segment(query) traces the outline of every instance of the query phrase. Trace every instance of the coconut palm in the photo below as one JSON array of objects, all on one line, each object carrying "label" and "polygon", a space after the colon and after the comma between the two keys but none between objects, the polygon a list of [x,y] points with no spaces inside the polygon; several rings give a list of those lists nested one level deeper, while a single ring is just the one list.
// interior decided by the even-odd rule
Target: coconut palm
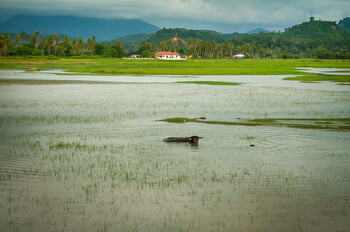
[{"label": "coconut palm", "polygon": [[44,37],[41,41],[40,45],[39,46],[43,52],[44,53],[45,53],[45,49],[46,49],[48,43],[46,39]]},{"label": "coconut palm", "polygon": [[84,41],[81,37],[79,37],[76,43],[77,49],[80,56],[83,51],[85,42]]},{"label": "coconut palm", "polygon": [[35,49],[37,50],[38,45],[39,37],[40,32],[38,30],[34,32],[33,38]]},{"label": "coconut palm", "polygon": [[24,40],[28,37],[27,36],[25,32],[26,31],[22,31],[20,34],[20,36],[22,40],[22,44],[24,44]]},{"label": "coconut palm", "polygon": [[21,41],[20,39],[20,35],[18,34],[16,34],[14,40],[16,44],[16,48],[18,46]]},{"label": "coconut palm", "polygon": [[12,43],[8,33],[6,33],[8,32],[4,33],[4,35],[0,37],[0,56],[6,56],[8,52],[8,49],[14,46],[13,43]]},{"label": "coconut palm", "polygon": [[56,34],[54,34],[53,37],[52,43],[53,49],[53,53],[51,54],[55,55],[57,46],[60,41],[60,39],[58,35]]}]

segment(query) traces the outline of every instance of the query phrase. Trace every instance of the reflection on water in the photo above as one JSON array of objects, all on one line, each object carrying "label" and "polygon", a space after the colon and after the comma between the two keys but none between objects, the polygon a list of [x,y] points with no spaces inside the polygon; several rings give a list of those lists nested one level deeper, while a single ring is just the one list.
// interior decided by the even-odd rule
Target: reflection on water
[{"label": "reflection on water", "polygon": [[[350,133],[320,130],[307,130],[271,127],[249,127],[188,123],[172,124],[156,121],[160,119],[181,116],[192,118],[205,116],[208,120],[231,121],[249,118],[344,118],[350,115],[350,92],[348,87],[341,89],[331,83],[324,83],[319,87],[304,89],[300,83],[296,86],[279,86],[280,77],[266,77],[266,84],[249,83],[239,86],[212,86],[177,84],[79,85],[48,85],[32,86],[22,85],[0,86],[0,231],[183,231],[349,231],[350,156]],[[186,143],[163,143],[165,137],[203,135],[197,147]],[[52,78],[52,74],[16,73],[7,72],[15,78],[22,78],[26,75],[31,78]],[[158,80],[163,77],[133,77],[144,80],[150,78]],[[65,76],[54,76],[58,78],[69,78]],[[172,82],[172,77],[164,77]]]}]

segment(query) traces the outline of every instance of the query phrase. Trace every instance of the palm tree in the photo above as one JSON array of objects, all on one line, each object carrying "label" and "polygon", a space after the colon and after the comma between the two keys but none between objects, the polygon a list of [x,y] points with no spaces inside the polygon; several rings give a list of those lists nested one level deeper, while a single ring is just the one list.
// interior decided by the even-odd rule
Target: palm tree
[{"label": "palm tree", "polygon": [[20,39],[20,35],[18,34],[16,34],[14,40],[16,42],[16,46],[18,46],[21,41]]},{"label": "palm tree", "polygon": [[54,34],[53,37],[52,46],[53,44],[53,55],[55,55],[56,49],[58,44],[60,40],[59,36],[56,34]]},{"label": "palm tree", "polygon": [[44,38],[43,38],[40,44],[40,47],[43,52],[44,53],[45,53],[45,49],[47,46],[47,40]]},{"label": "palm tree", "polygon": [[84,43],[85,43],[83,39],[80,37],[79,37],[77,41],[77,45],[76,43],[78,51],[78,52],[80,56],[83,51],[84,47]]},{"label": "palm tree", "polygon": [[26,34],[26,40],[28,44],[30,42],[32,37],[31,36],[30,34]]},{"label": "palm tree", "polygon": [[48,55],[51,55],[53,43],[53,35],[50,35],[47,41],[47,46],[48,50],[47,51]]},{"label": "palm tree", "polygon": [[2,55],[2,51],[5,45],[5,43],[4,36],[0,35],[0,58]]},{"label": "palm tree", "polygon": [[87,47],[91,54],[91,57],[95,49],[94,44],[95,46],[94,40],[89,38],[87,41]]},{"label": "palm tree", "polygon": [[162,51],[166,51],[167,47],[167,40],[165,40],[161,42],[160,46],[162,50]]},{"label": "palm tree", "polygon": [[9,48],[13,47],[14,46],[13,43],[12,43],[8,33],[6,31],[2,37],[2,39],[0,36],[0,56],[1,54],[1,49],[3,52],[3,56],[6,56]]},{"label": "palm tree", "polygon": [[39,34],[40,34],[38,30],[36,32],[35,30],[33,37],[35,48],[37,50],[39,38]]},{"label": "palm tree", "polygon": [[22,31],[20,34],[20,36],[22,40],[22,44],[24,44],[24,40],[25,40],[27,36],[25,32],[26,31]]}]

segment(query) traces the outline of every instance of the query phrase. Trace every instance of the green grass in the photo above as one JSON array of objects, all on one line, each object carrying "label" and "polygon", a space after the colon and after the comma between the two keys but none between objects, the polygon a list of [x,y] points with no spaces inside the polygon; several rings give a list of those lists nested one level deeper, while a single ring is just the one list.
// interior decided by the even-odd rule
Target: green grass
[{"label": "green grass", "polygon": [[[350,126],[344,125],[350,122],[350,118],[274,118],[276,119],[268,118],[263,119],[241,120],[236,122],[218,121],[209,121],[193,119],[181,117],[171,118],[159,120],[159,121],[163,121],[171,123],[182,123],[191,122],[209,124],[231,125],[246,126],[264,126],[283,127],[305,129],[321,129],[343,131],[350,131]],[[303,123],[284,123],[278,121],[299,121]],[[339,124],[333,124],[333,122],[337,122]]]},{"label": "green grass", "polygon": [[285,75],[290,74],[305,74],[300,70],[295,69],[298,67],[312,67],[319,68],[323,67],[332,68],[350,68],[350,61],[346,60],[318,60],[308,59],[286,60],[277,59],[273,60],[242,60],[222,59],[218,60],[214,59],[191,59],[183,61],[167,61],[155,59],[154,60],[120,59],[107,58],[103,59],[88,59],[66,58],[58,58],[54,60],[47,57],[23,57],[15,58],[11,57],[9,58],[0,58],[0,69],[28,69],[34,67],[40,69],[64,69],[73,72],[79,72],[105,74],[115,74],[119,75],[142,74],[171,75],[274,75],[281,74]]},{"label": "green grass", "polygon": [[212,81],[183,81],[179,82],[176,83],[183,83],[187,84],[187,83],[192,84],[196,84],[213,85],[234,85],[236,86],[241,84],[239,83],[232,82],[228,82]]},{"label": "green grass", "polygon": [[339,82],[341,83],[346,82],[350,82],[350,75],[303,75],[305,76],[301,76],[284,78],[284,80],[293,80],[303,82],[313,82],[324,81]]}]

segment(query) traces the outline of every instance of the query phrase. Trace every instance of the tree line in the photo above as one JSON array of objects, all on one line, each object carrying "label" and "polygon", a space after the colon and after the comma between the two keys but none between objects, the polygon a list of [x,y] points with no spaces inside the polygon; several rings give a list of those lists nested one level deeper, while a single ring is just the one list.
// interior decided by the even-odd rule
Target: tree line
[{"label": "tree line", "polygon": [[[293,28],[286,29],[285,33],[275,32],[254,34],[241,37],[237,37],[221,42],[210,41],[197,38],[184,40],[180,38],[171,38],[153,43],[144,41],[139,44],[123,44],[119,39],[115,42],[97,42],[95,35],[85,41],[80,37],[77,39],[66,36],[60,36],[56,34],[42,36],[38,30],[31,34],[23,32],[17,34],[3,33],[0,37],[0,56],[81,56],[90,57],[94,56],[107,57],[115,57],[120,58],[128,56],[128,52],[138,52],[143,57],[154,57],[154,54],[159,51],[173,51],[185,56],[196,58],[215,59],[219,59],[231,57],[235,54],[243,54],[248,58],[258,59],[263,58],[267,59],[272,58],[287,58],[291,59],[298,58],[343,59],[350,59],[350,39],[349,32],[342,33],[328,26],[329,31],[323,30],[323,34],[327,32],[326,36],[318,39],[298,36],[295,31],[307,31],[304,33],[310,33],[308,28],[312,26],[314,28],[325,24],[315,23],[304,23]],[[330,23],[329,26],[335,26]]]},{"label": "tree line", "polygon": [[32,34],[28,34],[23,31],[19,34],[12,35],[12,39],[10,38],[10,34],[6,32],[0,35],[0,56],[85,56],[102,55],[106,57],[117,57],[119,58],[127,56],[127,54],[123,47],[122,43],[118,40],[115,44],[111,43],[98,43],[94,35],[85,41],[80,37],[77,39],[72,39],[67,36],[61,37],[57,34],[53,34],[40,38],[40,32],[36,31]]}]

